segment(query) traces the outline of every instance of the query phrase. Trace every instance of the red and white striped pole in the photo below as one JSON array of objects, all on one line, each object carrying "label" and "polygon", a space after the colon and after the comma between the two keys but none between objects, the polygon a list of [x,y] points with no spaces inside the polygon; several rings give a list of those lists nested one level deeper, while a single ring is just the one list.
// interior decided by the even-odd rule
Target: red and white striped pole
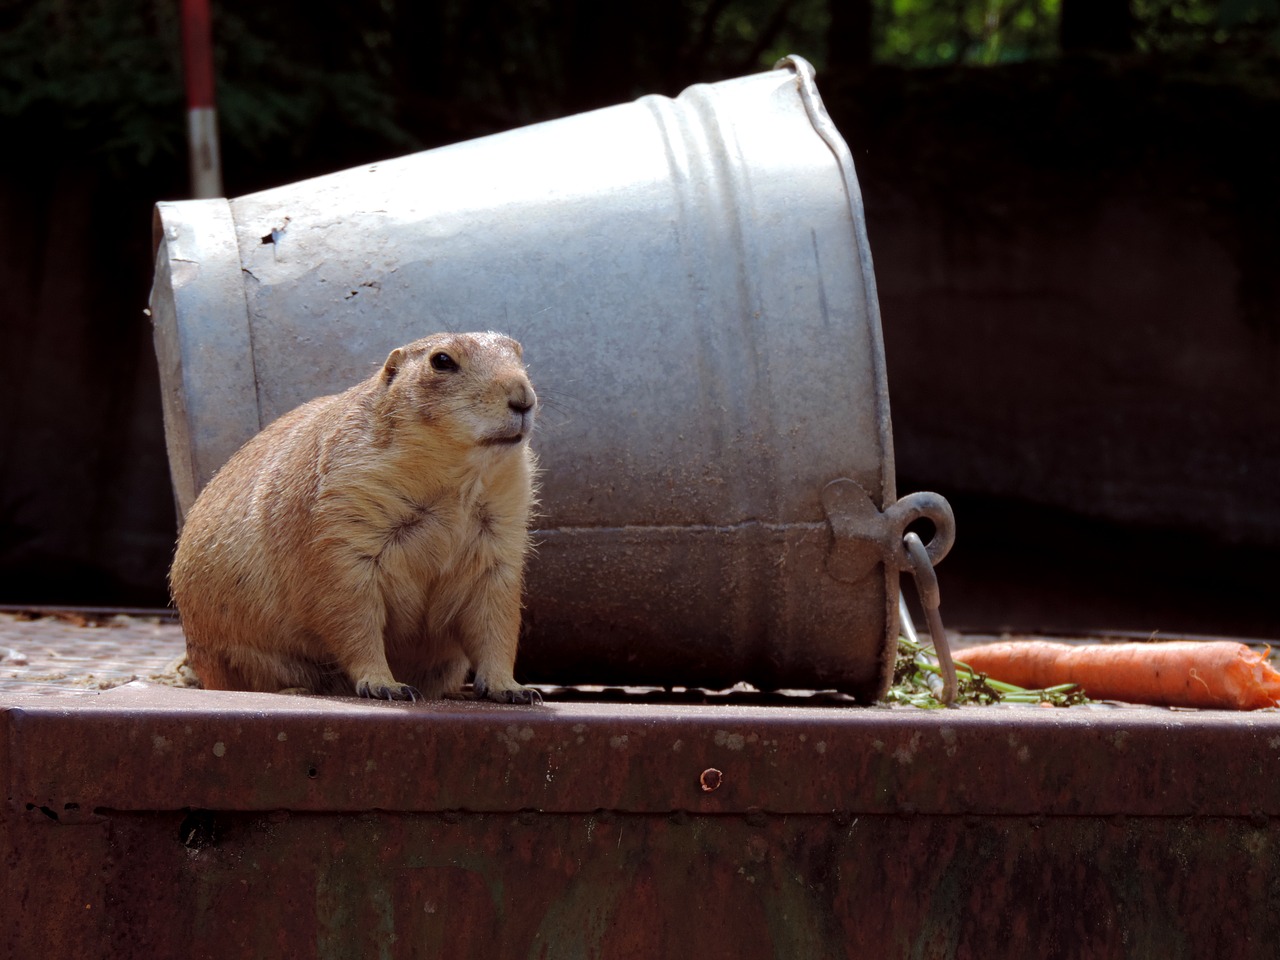
[{"label": "red and white striped pole", "polygon": [[192,195],[196,198],[211,198],[223,196],[216,114],[211,22],[209,0],[181,0],[184,73],[188,113],[188,131]]}]

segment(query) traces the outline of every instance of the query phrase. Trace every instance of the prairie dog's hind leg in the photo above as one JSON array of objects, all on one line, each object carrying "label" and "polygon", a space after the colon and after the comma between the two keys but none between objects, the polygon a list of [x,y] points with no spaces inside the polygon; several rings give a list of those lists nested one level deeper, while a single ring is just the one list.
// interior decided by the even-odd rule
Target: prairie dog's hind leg
[{"label": "prairie dog's hind leg", "polygon": [[227,650],[211,650],[187,637],[187,656],[188,664],[206,690],[234,690],[275,693],[284,690],[300,692],[329,692],[318,688],[323,687],[323,677],[316,665],[285,655],[241,647]]},{"label": "prairie dog's hind leg", "polygon": [[207,690],[250,690],[255,688],[248,685],[248,678],[231,664],[224,654],[214,652],[194,642],[188,636],[186,645],[188,665],[195,674],[203,688]]}]

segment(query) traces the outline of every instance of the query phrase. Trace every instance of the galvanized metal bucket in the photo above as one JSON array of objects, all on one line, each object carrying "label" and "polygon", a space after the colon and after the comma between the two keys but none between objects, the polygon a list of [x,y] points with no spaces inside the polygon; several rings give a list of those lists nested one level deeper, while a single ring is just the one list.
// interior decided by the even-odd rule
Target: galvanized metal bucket
[{"label": "galvanized metal bucket", "polygon": [[935,564],[951,546],[954,525],[947,502],[932,493],[896,499],[886,375],[871,260],[852,157],[822,106],[809,64],[792,56],[771,72],[689,89],[673,100],[658,96],[233,199],[158,204],[153,315],[173,479],[183,512],[218,467],[260,427],[312,396],[338,391],[371,374],[392,347],[435,330],[499,329],[518,338],[546,407],[535,443],[545,470],[518,672],[526,682],[837,688],[871,700],[887,686],[896,645],[899,571],[910,567],[902,535],[922,515],[937,528],[927,552]]}]

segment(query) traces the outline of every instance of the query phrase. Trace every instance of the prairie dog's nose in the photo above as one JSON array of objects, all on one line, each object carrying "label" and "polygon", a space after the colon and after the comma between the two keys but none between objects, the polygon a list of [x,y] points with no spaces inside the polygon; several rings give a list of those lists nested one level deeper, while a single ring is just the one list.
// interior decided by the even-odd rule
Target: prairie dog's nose
[{"label": "prairie dog's nose", "polygon": [[520,414],[528,413],[536,405],[536,396],[531,388],[526,384],[513,384],[508,395],[508,405],[511,410]]}]

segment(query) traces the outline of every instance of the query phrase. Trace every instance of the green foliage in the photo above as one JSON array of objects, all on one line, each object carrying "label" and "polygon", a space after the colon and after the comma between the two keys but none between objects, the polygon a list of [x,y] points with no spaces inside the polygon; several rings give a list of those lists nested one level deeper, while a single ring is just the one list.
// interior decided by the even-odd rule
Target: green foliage
[{"label": "green foliage", "polygon": [[[83,151],[104,157],[112,168],[146,166],[184,155],[186,135],[179,8],[174,0],[126,3],[115,0],[0,0],[0,125],[41,139],[51,149]],[[390,119],[395,112],[385,51],[390,41],[389,25],[367,17],[368,9],[344,17],[317,17],[307,5],[242,3],[215,4],[214,23],[219,118],[224,136],[252,155],[285,145],[299,152],[308,145],[299,132],[321,130],[323,118],[333,117],[343,129],[370,133],[383,140],[405,142],[409,139]]]},{"label": "green foliage", "polygon": [[22,4],[9,0],[0,7],[0,119],[25,121],[34,132],[54,131],[67,135],[73,144],[110,156],[127,155],[143,165],[177,149],[182,128],[176,4],[157,3],[128,6],[106,0],[39,0]]},{"label": "green foliage", "polygon": [[716,59],[727,73],[744,73],[754,69],[768,69],[786,54],[799,53],[818,64],[823,60],[826,47],[830,0],[740,0],[729,3],[704,2],[691,5],[702,30],[709,32]]},{"label": "green foliage", "polygon": [[1138,26],[1135,39],[1140,50],[1158,53],[1190,53],[1227,46],[1238,48],[1270,48],[1273,52],[1280,50],[1280,0],[1139,0],[1130,0]]},{"label": "green foliage", "polygon": [[[769,68],[783,53],[798,52],[823,69],[829,50],[852,50],[843,33],[869,10],[872,60],[897,66],[988,65],[1056,56],[1061,5],[1080,0],[615,0],[357,0],[320,6],[301,0],[213,0],[218,105],[225,155],[231,151],[241,168],[267,158],[280,163],[324,155],[332,164],[432,145],[616,102],[649,92],[675,93],[686,85]],[[177,0],[0,0],[0,135],[59,150],[103,157],[116,168],[179,163],[186,149]],[[1159,54],[1251,48],[1272,55],[1280,48],[1280,0],[1130,0],[1136,50]]]},{"label": "green foliage", "polygon": [[395,100],[390,81],[391,23],[379,4],[325,6],[325,16],[318,16],[310,4],[274,2],[270,4],[228,3],[215,6],[215,55],[219,119],[224,137],[252,155],[280,149],[297,157],[329,138],[355,132],[385,144],[408,146],[413,141],[395,121]]},{"label": "green foliage", "polygon": [[937,0],[880,0],[876,19],[880,25],[876,56],[880,61],[908,66],[929,66],[958,63],[984,65],[1052,56],[1056,51],[1060,0],[958,0],[948,3]]}]

